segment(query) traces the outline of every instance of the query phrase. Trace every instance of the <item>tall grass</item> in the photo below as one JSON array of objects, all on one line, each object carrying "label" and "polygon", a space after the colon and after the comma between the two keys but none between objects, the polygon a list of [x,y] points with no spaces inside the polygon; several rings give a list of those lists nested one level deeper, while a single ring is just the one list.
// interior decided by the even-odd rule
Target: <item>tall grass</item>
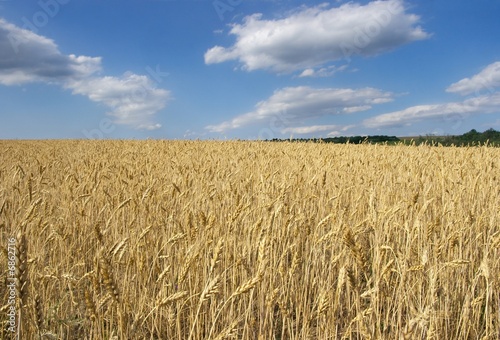
[{"label": "tall grass", "polygon": [[[451,148],[425,146],[343,145],[297,143],[153,141],[0,141],[0,243],[3,250],[0,264],[1,282],[7,282],[7,238],[16,237],[21,252],[17,261],[21,339],[316,339],[495,339],[500,338],[500,149],[487,147]],[[7,286],[0,285],[2,320],[1,338],[10,338],[6,326]]]}]

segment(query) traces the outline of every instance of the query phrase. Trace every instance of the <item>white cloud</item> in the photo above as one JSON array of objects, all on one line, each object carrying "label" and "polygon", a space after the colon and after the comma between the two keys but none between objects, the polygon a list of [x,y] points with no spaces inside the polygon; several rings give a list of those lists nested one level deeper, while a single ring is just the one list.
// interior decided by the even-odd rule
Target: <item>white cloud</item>
[{"label": "white cloud", "polygon": [[149,122],[156,112],[164,108],[170,96],[169,92],[163,89],[156,88],[152,80],[146,76],[129,73],[125,73],[121,78],[108,76],[97,78],[90,78],[69,83],[67,87],[73,90],[73,94],[78,94],[86,96],[91,100],[95,102],[101,103],[112,109],[108,114],[114,117],[117,124],[123,124],[135,127],[140,129],[153,130],[161,127],[161,125]]},{"label": "white cloud", "polygon": [[310,68],[308,68],[304,70],[299,76],[300,77],[314,77],[316,73],[314,69]]},{"label": "white cloud", "polygon": [[305,69],[298,77],[302,78],[303,77],[330,77],[337,73],[338,72],[343,71],[347,69],[347,65],[343,65],[339,67],[336,67],[335,65],[331,65],[326,67],[322,67],[318,69],[310,68]]},{"label": "white cloud", "polygon": [[[352,3],[343,4],[339,7],[330,8],[325,4],[310,8],[303,7],[283,19],[269,20],[262,19],[262,14],[254,14],[245,18],[242,24],[234,24],[229,33],[237,37],[235,44],[229,48],[214,46],[205,53],[205,64],[219,63],[230,60],[239,60],[245,70],[267,69],[280,73],[284,73],[313,68],[337,60],[348,59],[353,55],[371,56],[386,52],[407,43],[428,38],[428,34],[418,25],[419,19],[417,15],[407,13],[403,0],[379,0],[363,5]],[[312,72],[306,71],[305,76]]]},{"label": "white cloud", "polygon": [[341,136],[341,135],[346,136],[345,132],[351,129],[356,127],[356,125],[346,125],[342,127],[340,131],[336,130],[337,131],[332,131],[326,136],[330,137]]},{"label": "white cloud", "polygon": [[77,56],[72,54],[66,56],[60,52],[54,41],[25,29],[20,28],[0,18],[0,85],[8,86],[39,82],[58,85],[72,90],[73,94],[78,94],[86,96],[92,101],[102,104],[111,109],[108,114],[114,117],[114,122],[140,129],[152,130],[162,126],[153,122],[153,116],[165,106],[171,94],[166,90],[156,88],[155,84],[149,77],[128,72],[121,77],[97,76],[102,67],[100,57]]},{"label": "white cloud", "polygon": [[327,135],[328,137],[342,135],[346,131],[357,126],[354,125],[343,125],[345,126],[337,125],[314,125],[310,126],[288,127],[281,130],[282,134],[290,133],[295,134],[313,134],[313,133],[329,131]]},{"label": "white cloud", "polygon": [[52,40],[11,24],[0,18],[0,84],[5,85],[17,85],[34,82],[39,82],[62,83],[69,79],[82,78],[97,72],[101,69],[101,58],[95,57],[68,55],[61,54],[57,46]]},{"label": "white cloud", "polygon": [[274,124],[287,125],[298,120],[327,115],[345,114],[350,112],[370,109],[373,104],[378,104],[393,101],[393,94],[372,88],[351,89],[347,88],[321,88],[317,89],[306,86],[290,87],[277,90],[270,98],[257,104],[254,111],[249,112],[217,125],[212,125],[205,127],[211,132],[221,132],[246,126],[260,121]]},{"label": "white cloud", "polygon": [[[393,126],[407,126],[420,121],[430,119],[438,120],[439,119],[456,124],[470,115],[481,114],[496,113],[500,113],[500,92],[495,92],[495,87],[500,86],[500,62],[496,62],[489,65],[479,73],[470,78],[465,78],[449,86],[446,90],[448,92],[455,92],[463,95],[467,95],[476,92],[476,96],[462,101],[427,105],[420,105],[407,108],[403,110],[382,114],[365,120],[363,123],[365,127],[374,128]],[[483,90],[487,90],[487,93],[483,95],[478,94]]]},{"label": "white cloud", "polygon": [[491,93],[495,91],[495,88],[500,87],[500,62],[494,62],[486,67],[479,73],[470,78],[465,78],[449,86],[446,90],[448,92],[458,93],[462,95],[467,95],[473,93],[479,93],[483,91]]},{"label": "white cloud", "polygon": [[[368,105],[363,105],[361,106],[357,106],[347,107],[343,109],[343,112],[348,113],[352,113],[364,111],[368,110],[372,107]],[[372,102],[377,104],[379,103],[383,103],[384,101],[375,100]]]},{"label": "white cloud", "polygon": [[365,127],[376,128],[394,126],[405,126],[427,119],[442,119],[450,121],[463,120],[468,116],[473,114],[494,113],[500,112],[500,92],[496,92],[492,94],[472,98],[459,102],[454,102],[441,104],[413,106],[400,111],[393,112],[379,115],[369,119],[366,119],[363,123]]},{"label": "white cloud", "polygon": [[161,124],[155,123],[157,124],[142,124],[138,125],[137,129],[143,129],[151,131],[154,130],[161,128]]},{"label": "white cloud", "polygon": [[330,131],[337,129],[340,127],[337,125],[314,125],[312,126],[290,127],[282,129],[281,131],[284,135],[285,133],[300,134],[306,134],[319,132]]}]

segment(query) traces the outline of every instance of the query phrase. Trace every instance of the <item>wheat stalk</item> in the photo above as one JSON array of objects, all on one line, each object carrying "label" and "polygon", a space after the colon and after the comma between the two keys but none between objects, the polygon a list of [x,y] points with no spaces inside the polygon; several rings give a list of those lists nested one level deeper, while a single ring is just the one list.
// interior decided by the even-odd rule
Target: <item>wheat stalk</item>
[{"label": "wheat stalk", "polygon": [[120,301],[120,296],[117,285],[113,277],[113,276],[109,263],[105,258],[101,258],[100,267],[103,280],[105,286],[107,290],[109,295],[112,299],[117,305]]},{"label": "wheat stalk", "polygon": [[239,286],[232,294],[229,299],[238,297],[238,296],[246,293],[253,289],[262,279],[262,275],[258,275]]},{"label": "wheat stalk", "polygon": [[185,291],[179,291],[181,292],[177,292],[161,300],[157,303],[156,308],[159,308],[174,302],[183,298],[187,296],[189,292]]},{"label": "wheat stalk", "polygon": [[84,298],[86,309],[88,319],[92,322],[95,322],[97,317],[97,310],[93,299],[89,290],[85,288],[84,293]]},{"label": "wheat stalk", "polygon": [[42,304],[40,296],[37,293],[35,296],[34,303],[35,321],[36,327],[40,337],[42,334],[44,320],[43,317],[43,311]]},{"label": "wheat stalk", "polygon": [[218,293],[219,291],[219,284],[220,276],[218,275],[211,280],[210,280],[203,290],[201,294],[199,299],[198,306],[194,319],[189,335],[188,340],[192,338],[194,330],[196,326],[201,307],[204,302],[208,300],[208,298]]},{"label": "wheat stalk", "polygon": [[28,248],[25,234],[22,232],[18,232],[16,239],[16,284],[16,295],[18,298],[19,304],[19,308],[22,308],[26,302],[28,286],[28,273],[27,254]]}]

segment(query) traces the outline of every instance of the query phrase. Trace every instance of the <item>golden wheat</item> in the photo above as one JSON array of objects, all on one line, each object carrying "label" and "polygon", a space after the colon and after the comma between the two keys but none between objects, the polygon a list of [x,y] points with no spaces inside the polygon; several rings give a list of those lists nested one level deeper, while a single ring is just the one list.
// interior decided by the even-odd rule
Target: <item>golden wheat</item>
[{"label": "golden wheat", "polygon": [[[302,143],[163,141],[0,141],[0,202],[1,282],[7,282],[8,240],[16,239],[16,304],[19,338],[26,339],[264,339],[495,339],[500,337],[500,149],[486,146],[448,148],[431,146],[343,145]],[[9,292],[5,284],[0,286],[1,339],[12,337],[6,329]]]}]

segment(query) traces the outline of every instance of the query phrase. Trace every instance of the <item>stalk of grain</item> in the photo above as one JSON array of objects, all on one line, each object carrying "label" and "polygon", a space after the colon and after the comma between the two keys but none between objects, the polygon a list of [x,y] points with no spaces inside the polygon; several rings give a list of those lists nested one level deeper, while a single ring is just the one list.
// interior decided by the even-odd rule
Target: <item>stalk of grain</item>
[{"label": "stalk of grain", "polygon": [[98,224],[94,224],[94,228],[93,229],[97,239],[100,244],[103,245],[103,234],[101,230],[101,229]]},{"label": "stalk of grain", "polygon": [[184,281],[187,275],[192,264],[195,260],[197,257],[197,253],[194,252],[192,247],[186,256],[186,260],[180,270],[177,282],[181,283],[182,282]]},{"label": "stalk of grain", "polygon": [[224,243],[224,239],[220,238],[222,239],[219,239],[213,251],[209,269],[209,277],[211,276],[215,268],[215,267],[220,260],[220,256],[222,252]]},{"label": "stalk of grain", "polygon": [[365,269],[368,265],[366,256],[363,251],[360,245],[357,244],[351,230],[347,228],[347,230],[344,234],[343,240],[345,245],[351,250],[351,252],[356,260],[356,261],[361,269]]},{"label": "stalk of grain", "polygon": [[200,311],[203,303],[209,299],[212,296],[218,293],[219,291],[219,283],[220,277],[218,274],[216,277],[209,281],[200,295],[197,311],[196,311],[194,319],[188,339],[189,340],[192,338],[197,322]]},{"label": "stalk of grain", "polygon": [[172,303],[185,297],[189,294],[188,293],[187,291],[181,291],[173,294],[157,302],[156,307],[156,308],[160,308],[167,305]]},{"label": "stalk of grain", "polygon": [[212,323],[212,326],[210,330],[208,338],[210,338],[214,330],[216,323],[222,312],[227,304],[235,298],[249,292],[250,291],[255,288],[255,286],[262,280],[262,276],[259,272],[256,276],[239,286],[231,295],[222,305],[218,311]]},{"label": "stalk of grain", "polygon": [[113,277],[113,272],[112,274],[111,269],[108,260],[104,258],[101,258],[100,265],[101,272],[103,280],[105,287],[107,290],[109,295],[115,303],[119,304],[120,300],[120,296],[117,285]]},{"label": "stalk of grain", "polygon": [[40,337],[42,336],[43,326],[43,311],[42,304],[40,296],[37,294],[35,295],[34,304],[34,308],[35,322],[38,333]]},{"label": "stalk of grain", "polygon": [[167,297],[157,301],[155,306],[143,319],[142,325],[145,325],[144,324],[149,317],[157,310],[166,306],[169,307],[168,312],[168,318],[169,324],[173,323],[174,318],[171,311],[171,304],[182,299],[188,295],[188,291],[182,291],[172,294]]},{"label": "stalk of grain", "polygon": [[116,262],[120,262],[121,259],[128,245],[128,241],[129,239],[128,237],[119,242],[117,241],[110,250],[109,252],[109,256],[112,257],[116,257]]},{"label": "stalk of grain", "polygon": [[253,289],[262,279],[262,276],[258,274],[258,275],[249,280],[238,287],[232,294],[229,298],[230,299],[238,297],[238,296],[246,293]]},{"label": "stalk of grain", "polygon": [[95,304],[90,292],[88,289],[84,289],[84,299],[86,310],[86,314],[89,321],[94,322],[96,321],[97,316],[97,312]]},{"label": "stalk of grain", "polygon": [[27,300],[28,286],[28,275],[27,256],[28,248],[25,234],[21,231],[19,231],[16,237],[16,287],[17,306],[18,314],[17,334],[18,340],[22,333],[25,321],[23,318],[23,309]]},{"label": "stalk of grain", "polygon": [[316,317],[318,318],[323,314],[329,309],[330,299],[330,298],[325,291],[321,292],[320,292],[317,305],[317,313]]},{"label": "stalk of grain", "polygon": [[166,275],[170,271],[171,267],[171,265],[169,265],[159,274],[157,279],[156,282],[157,283],[161,282]]},{"label": "stalk of grain", "polygon": [[27,253],[28,249],[25,235],[23,232],[19,232],[16,237],[16,276],[16,295],[20,304],[19,307],[22,308],[26,302],[28,286],[28,276],[27,257]]},{"label": "stalk of grain", "polygon": [[235,320],[228,326],[219,334],[213,339],[215,340],[221,340],[237,336],[238,324],[239,323],[241,318],[239,318]]}]

